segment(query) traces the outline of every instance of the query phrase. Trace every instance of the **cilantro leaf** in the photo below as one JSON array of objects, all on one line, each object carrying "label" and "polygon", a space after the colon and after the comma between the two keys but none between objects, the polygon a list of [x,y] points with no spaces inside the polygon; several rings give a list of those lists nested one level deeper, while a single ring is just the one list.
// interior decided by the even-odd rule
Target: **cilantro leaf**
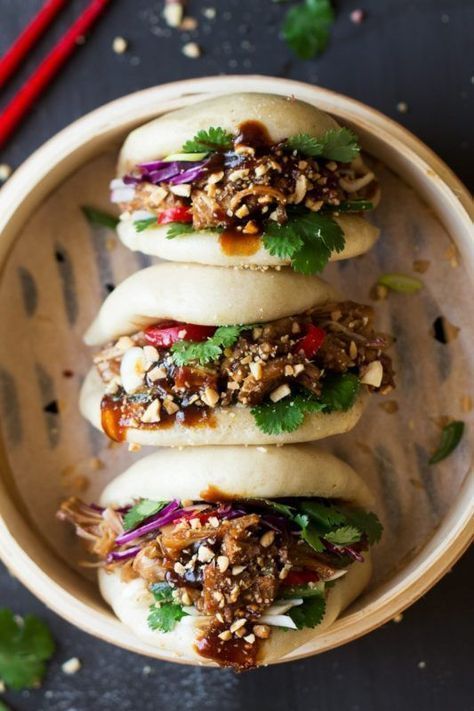
[{"label": "cilantro leaf", "polygon": [[160,501],[160,502],[147,499],[143,499],[129,510],[125,515],[123,521],[123,526],[126,531],[134,529],[144,520],[156,514],[166,506],[167,502]]},{"label": "cilantro leaf", "polygon": [[171,603],[155,604],[150,606],[147,620],[149,628],[155,631],[168,632],[172,631],[177,623],[187,614],[179,603]]},{"label": "cilantro leaf", "polygon": [[345,127],[335,128],[327,131],[319,137],[314,137],[304,133],[297,134],[289,138],[286,143],[286,147],[293,151],[296,151],[310,157],[322,157],[327,159],[345,163],[349,163],[360,154],[360,149],[357,136],[354,132]]},{"label": "cilantro leaf", "polygon": [[270,254],[290,259],[294,270],[307,274],[312,274],[321,272],[328,262],[333,251],[340,252],[344,249],[345,243],[344,233],[338,224],[329,216],[316,213],[307,210],[295,209],[289,213],[289,221],[282,225],[270,220],[265,224],[265,231],[262,237],[264,246]]},{"label": "cilantro leaf", "polygon": [[346,546],[360,541],[362,536],[361,532],[358,528],[351,526],[344,526],[324,534],[324,538],[331,543],[335,545]]},{"label": "cilantro leaf", "polygon": [[195,361],[202,365],[204,365],[219,358],[223,349],[229,347],[234,344],[237,340],[241,331],[246,330],[252,327],[251,325],[222,326],[216,329],[214,335],[201,342],[194,342],[183,340],[175,342],[171,348],[174,362],[179,366]]},{"label": "cilantro leaf", "polygon": [[267,499],[263,499],[264,503],[276,512],[288,518],[293,519],[294,514],[295,510],[294,507],[289,506],[272,500]]},{"label": "cilantro leaf", "polygon": [[335,19],[335,15],[330,0],[305,0],[298,5],[289,9],[285,18],[282,29],[283,36],[287,43],[300,59],[309,59],[322,53],[328,44],[330,31]]},{"label": "cilantro leaf", "polygon": [[182,150],[185,153],[193,153],[208,152],[220,150],[228,150],[232,148],[233,144],[233,137],[231,133],[220,127],[210,127],[207,131],[203,129],[197,132],[193,139],[184,143]]},{"label": "cilantro leaf", "polygon": [[324,552],[325,547],[321,539],[321,533],[317,528],[310,520],[306,514],[296,514],[293,519],[301,528],[300,534],[302,539],[306,541],[316,552]]},{"label": "cilantro leaf", "polygon": [[168,230],[166,236],[167,239],[173,239],[178,236],[186,234],[190,234],[194,232],[194,229],[191,223],[171,222],[173,223],[168,223]]},{"label": "cilantro leaf", "polygon": [[348,523],[363,532],[366,536],[370,545],[377,543],[380,541],[383,530],[383,526],[375,513],[366,511],[362,509],[358,508],[340,506],[340,510],[345,516]]},{"label": "cilantro leaf", "polygon": [[348,373],[342,374],[329,374],[324,379],[322,392],[319,400],[324,406],[327,411],[345,411],[351,408],[356,400],[360,389],[360,382],[356,375]]},{"label": "cilantro leaf", "polygon": [[304,500],[299,504],[299,508],[305,513],[308,514],[313,521],[324,529],[329,529],[334,526],[338,526],[346,523],[347,519],[345,515],[333,504],[326,505],[317,501],[311,500]]},{"label": "cilantro leaf", "polygon": [[308,628],[313,628],[320,624],[324,616],[326,608],[326,603],[324,595],[317,595],[306,599],[305,600],[302,605],[297,606],[290,609],[287,614],[291,617],[298,629]]},{"label": "cilantro leaf", "polygon": [[114,230],[119,222],[119,219],[113,215],[107,213],[90,206],[82,206],[81,210],[86,218],[90,224],[100,226],[107,227]]},{"label": "cilantro leaf", "polygon": [[48,628],[42,621],[33,615],[26,615],[22,621],[17,621],[12,611],[7,609],[0,609],[0,677],[7,685],[16,690],[37,685],[43,678],[45,671],[45,663],[54,653],[55,645]]},{"label": "cilantro leaf", "polygon": [[150,217],[142,219],[138,220],[135,220],[133,223],[136,232],[142,232],[152,227],[157,225],[157,217]]},{"label": "cilantro leaf", "polygon": [[358,138],[353,131],[345,127],[335,129],[331,129],[322,136],[323,149],[322,154],[327,159],[345,163],[349,163],[360,154],[360,148],[358,142]]}]

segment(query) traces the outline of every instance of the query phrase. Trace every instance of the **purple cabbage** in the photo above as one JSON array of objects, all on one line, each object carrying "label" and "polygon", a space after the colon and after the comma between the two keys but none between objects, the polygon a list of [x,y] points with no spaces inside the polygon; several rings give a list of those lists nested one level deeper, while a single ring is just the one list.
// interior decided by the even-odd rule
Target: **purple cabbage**
[{"label": "purple cabbage", "polygon": [[106,561],[107,563],[118,562],[122,562],[129,559],[134,557],[138,554],[141,549],[141,546],[134,546],[121,551],[114,551],[108,554]]},{"label": "purple cabbage", "polygon": [[132,530],[118,536],[115,540],[115,545],[122,545],[144,535],[154,531],[165,525],[169,524],[174,520],[182,515],[182,511],[180,508],[180,501],[176,499],[171,502],[157,514],[151,518],[148,522]]},{"label": "purple cabbage", "polygon": [[337,546],[324,539],[323,539],[325,547],[329,552],[339,556],[344,555],[348,555],[354,560],[359,562],[363,562],[364,558],[361,553],[354,548],[350,546]]},{"label": "purple cabbage", "polygon": [[140,182],[150,182],[154,184],[158,184],[163,181],[173,184],[179,184],[191,182],[205,175],[207,165],[210,159],[193,162],[185,161],[154,161],[138,164],[138,169],[142,172],[140,177],[129,175],[124,176],[123,180],[126,185],[136,185]]}]

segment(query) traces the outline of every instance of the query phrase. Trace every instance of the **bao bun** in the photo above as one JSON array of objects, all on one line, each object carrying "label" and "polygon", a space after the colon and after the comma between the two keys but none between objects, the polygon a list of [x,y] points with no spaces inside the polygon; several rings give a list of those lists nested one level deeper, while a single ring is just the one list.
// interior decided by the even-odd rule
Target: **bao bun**
[{"label": "bao bun", "polygon": [[[137,272],[120,284],[105,301],[85,337],[86,344],[98,346],[118,337],[131,334],[153,323],[170,319],[190,323],[215,326],[269,321],[296,314],[338,298],[337,292],[317,276],[305,276],[286,270],[269,272],[230,270],[220,267],[163,263]],[[214,408],[213,413],[213,426],[186,427],[178,423],[164,429],[127,429],[125,440],[129,442],[142,445],[165,446],[248,444],[270,444],[308,441],[346,432],[354,427],[363,412],[364,398],[360,397],[348,412],[307,415],[302,426],[294,432],[268,436],[257,427],[249,408],[241,407]],[[101,401],[104,394],[104,386],[97,372],[93,368],[87,376],[81,391],[80,408],[83,415],[97,427],[101,428]]]},{"label": "bao bun", "polygon": [[[310,444],[280,448],[227,447],[219,449],[208,447],[197,450],[168,450],[157,452],[141,460],[107,486],[101,498],[101,505],[126,505],[138,498],[165,500],[175,498],[199,500],[206,499],[207,492],[216,490],[233,498],[248,498],[311,497],[338,498],[362,507],[372,507],[373,499],[365,484],[351,467],[330,454],[318,450]],[[179,623],[171,633],[154,632],[149,629],[146,621],[149,606],[153,601],[142,579],[124,583],[118,574],[99,571],[99,581],[102,594],[121,621],[132,629],[136,635],[160,649],[168,658],[189,662],[210,664],[194,650],[196,630],[189,618]],[[279,660],[292,651],[309,642],[328,628],[340,614],[366,587],[371,573],[370,555],[365,553],[365,562],[351,565],[347,574],[336,582],[328,595],[326,613],[322,623],[316,628],[297,631],[281,631],[275,628],[270,638],[261,645],[258,663],[265,664]]]},{"label": "bao bun", "polygon": [[[161,158],[180,151],[184,143],[201,130],[217,125],[236,135],[242,122],[256,120],[265,126],[272,141],[276,143],[299,133],[308,133],[315,138],[339,126],[333,118],[315,107],[301,101],[271,94],[244,93],[222,96],[194,104],[164,115],[133,131],[126,140],[120,154],[118,165],[118,176],[122,177],[134,169],[137,164]],[[225,266],[242,265],[274,266],[288,264],[285,260],[270,255],[262,246],[251,256],[229,255],[222,250],[218,232],[202,231],[168,240],[166,236],[168,229],[167,225],[154,227],[141,232],[135,230],[132,218],[121,221],[118,227],[118,234],[123,243],[131,249],[172,261],[182,261]],[[364,253],[372,247],[379,234],[379,230],[359,215],[342,215],[335,218],[345,234],[346,244],[344,251],[332,255],[331,260],[347,259]]]}]

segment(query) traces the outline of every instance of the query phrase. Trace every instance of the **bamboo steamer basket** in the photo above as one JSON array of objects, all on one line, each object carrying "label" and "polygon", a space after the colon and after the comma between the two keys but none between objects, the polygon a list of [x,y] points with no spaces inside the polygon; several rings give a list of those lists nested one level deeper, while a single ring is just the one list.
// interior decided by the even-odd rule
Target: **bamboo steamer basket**
[{"label": "bamboo steamer basket", "polygon": [[[472,291],[474,268],[470,195],[449,168],[424,144],[392,120],[361,103],[322,88],[288,80],[255,76],[230,76],[183,81],[147,89],[109,103],[72,124],[35,152],[0,191],[0,379],[2,407],[0,449],[0,554],[8,569],[48,606],[84,631],[124,648],[160,659],[172,658],[141,641],[116,619],[100,596],[94,579],[76,567],[81,554],[71,533],[54,521],[54,511],[63,495],[88,487],[83,495],[91,499],[136,457],[105,442],[100,433],[93,433],[77,412],[77,394],[91,357],[81,343],[81,335],[104,296],[108,281],[115,282],[150,262],[147,257],[129,252],[103,230],[92,230],[84,221],[78,206],[89,203],[107,210],[107,194],[118,148],[129,130],[160,114],[196,102],[212,94],[251,91],[292,95],[322,108],[356,130],[381,179],[384,198],[375,218],[382,228],[382,238],[373,252],[359,259],[330,266],[326,274],[352,298],[367,302],[369,288],[382,271],[412,272],[415,258],[429,264],[423,291],[415,297],[394,295],[379,305],[378,320],[383,329],[396,331],[395,362],[399,375],[398,413],[388,414],[374,401],[355,432],[328,440],[327,447],[353,464],[374,488],[386,530],[384,541],[375,551],[375,575],[369,589],[327,631],[283,661],[309,656],[349,642],[386,622],[413,603],[450,569],[471,540],[473,507],[472,438],[468,427],[461,446],[446,461],[431,469],[426,462],[440,435],[436,423],[445,415],[472,422],[469,395],[472,389]],[[452,343],[440,344],[430,334],[431,323],[441,314],[459,329]],[[58,401],[59,415],[47,410],[49,401]]]}]

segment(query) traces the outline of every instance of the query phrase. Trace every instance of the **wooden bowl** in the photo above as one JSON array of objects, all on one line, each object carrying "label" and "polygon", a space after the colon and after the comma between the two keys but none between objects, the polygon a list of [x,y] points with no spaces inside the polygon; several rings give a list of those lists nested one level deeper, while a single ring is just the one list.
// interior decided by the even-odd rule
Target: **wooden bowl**
[{"label": "wooden bowl", "polygon": [[[129,130],[156,115],[220,92],[255,91],[293,95],[328,111],[359,132],[365,150],[372,155],[383,189],[383,200],[374,217],[383,231],[377,247],[365,257],[331,265],[326,274],[352,298],[368,301],[370,288],[381,273],[392,271],[413,274],[417,268],[426,287],[415,296],[391,294],[377,305],[380,326],[398,335],[394,353],[399,385],[389,406],[374,396],[365,417],[353,433],[326,441],[325,445],[354,465],[375,490],[386,531],[382,542],[375,550],[375,574],[370,588],[328,631],[288,658],[308,656],[348,642],[389,620],[429,589],[453,564],[467,546],[472,534],[473,484],[471,465],[472,437],[469,427],[457,451],[433,468],[426,463],[440,436],[440,426],[446,417],[472,421],[472,291],[474,263],[469,194],[445,164],[424,145],[396,123],[360,103],[321,88],[277,78],[238,76],[183,81],[145,90],[107,104],[66,128],[30,157],[0,192],[0,381],[2,397],[0,460],[0,551],[5,564],[41,600],[73,624],[102,639],[148,656],[170,658],[139,640],[117,620],[101,598],[93,578],[76,566],[81,554],[73,534],[53,518],[60,499],[73,491],[91,499],[135,457],[91,430],[77,412],[78,389],[91,359],[80,338],[110,286],[150,260],[126,250],[109,230],[89,226],[78,207],[87,203],[108,210],[108,183],[113,174],[117,149]],[[450,343],[443,344],[432,338],[432,324],[441,314],[453,324]]]}]

